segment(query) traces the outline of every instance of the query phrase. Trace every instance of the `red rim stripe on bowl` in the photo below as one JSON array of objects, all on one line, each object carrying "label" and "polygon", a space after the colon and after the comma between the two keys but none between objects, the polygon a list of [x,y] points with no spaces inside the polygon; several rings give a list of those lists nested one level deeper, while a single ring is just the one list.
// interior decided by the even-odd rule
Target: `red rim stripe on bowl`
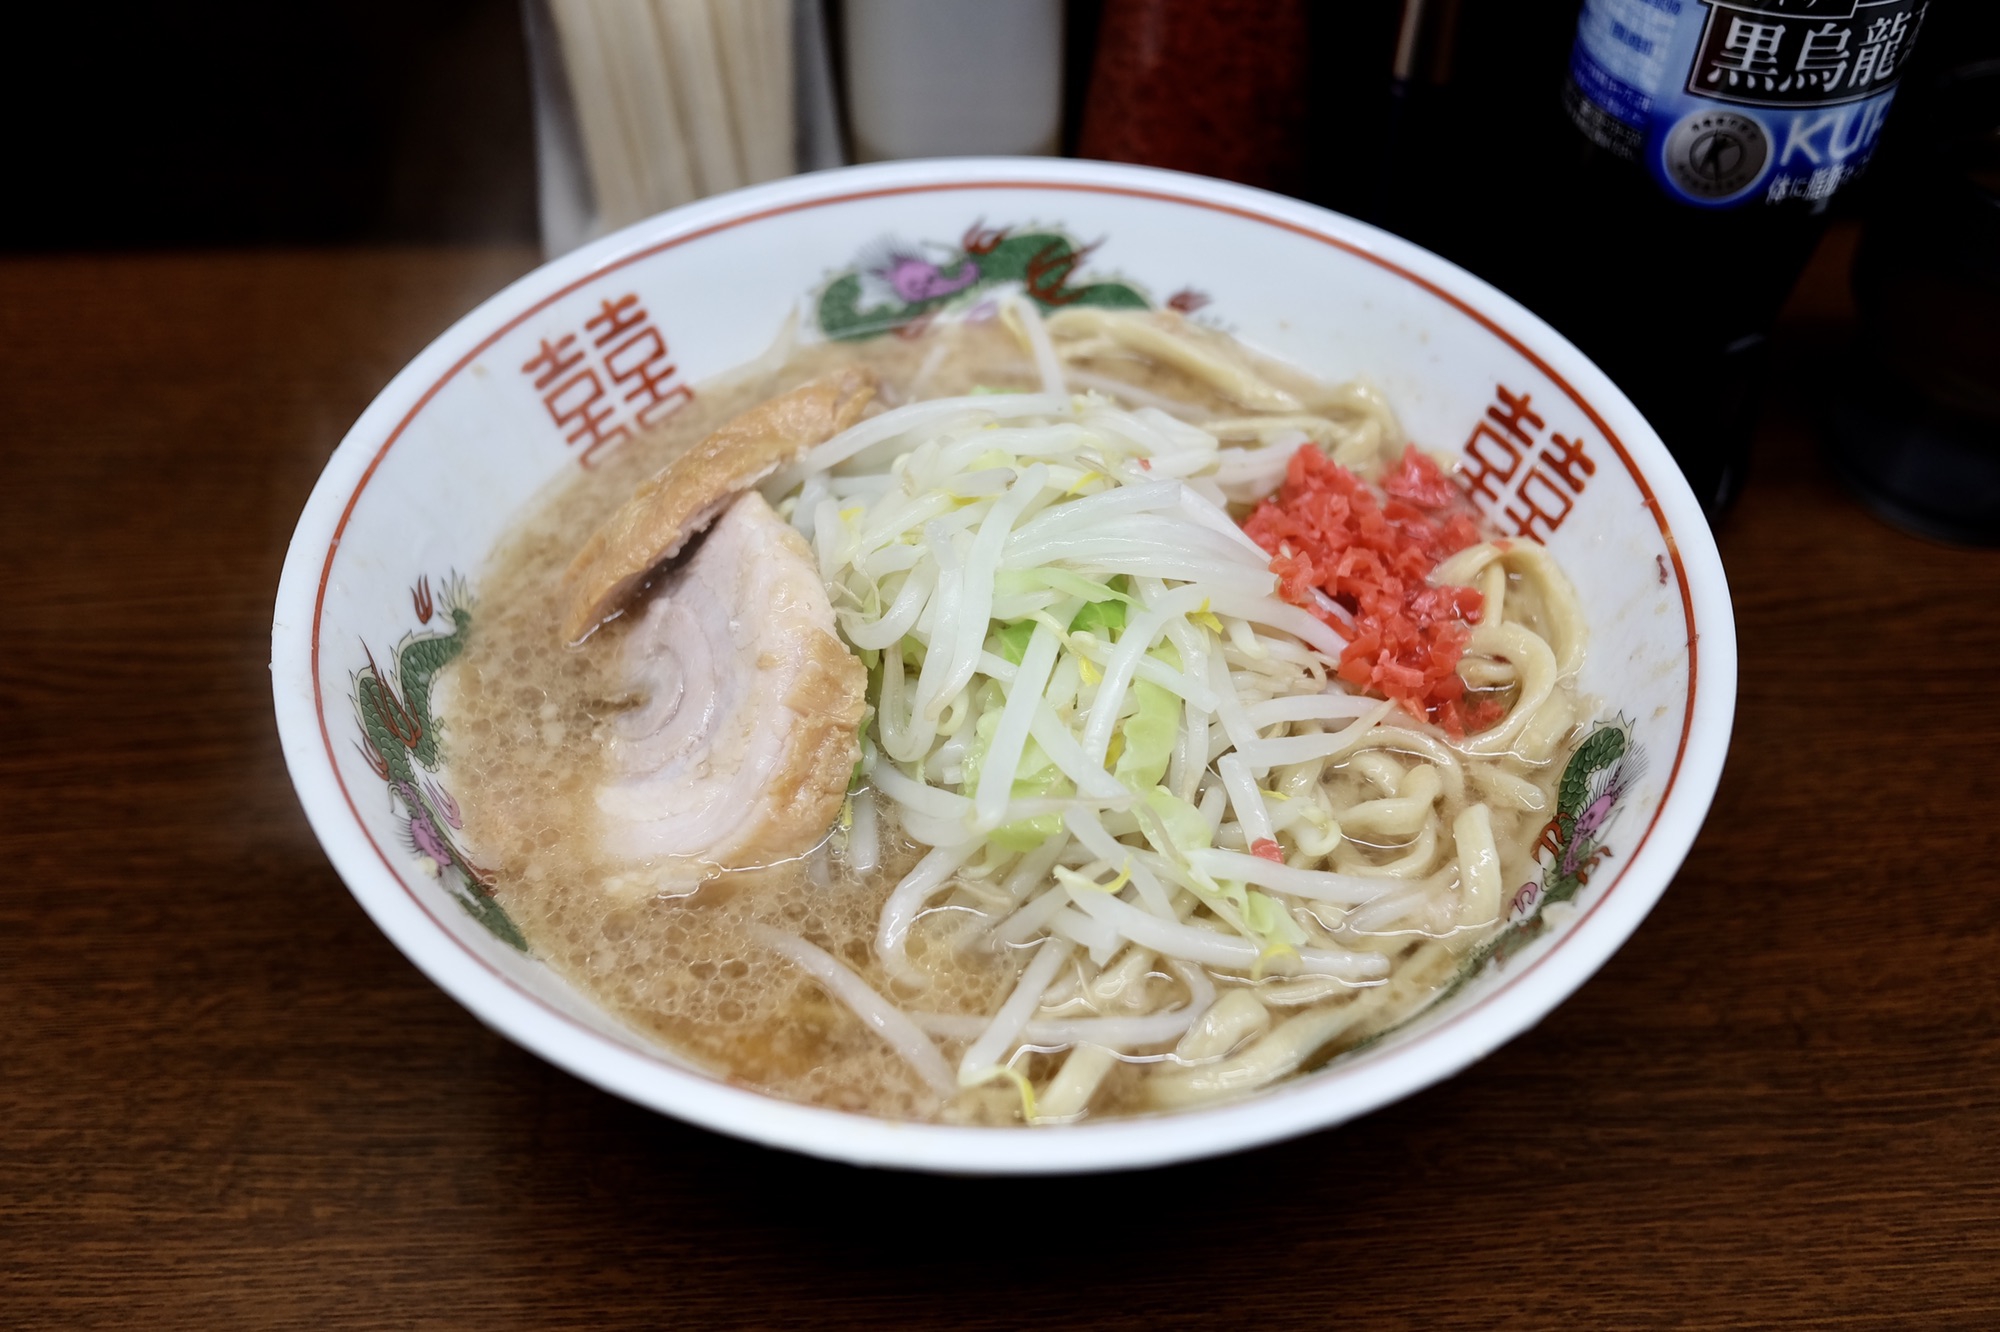
[{"label": "red rim stripe on bowl", "polygon": [[[1556,953],[1615,892],[1653,834],[1678,777],[1693,727],[1698,673],[1693,598],[1678,544],[1648,481],[1598,411],[1537,354],[1479,310],[1434,283],[1365,248],[1306,226],[1240,206],[1136,187],[1027,179],[999,179],[884,187],[776,205],[640,248],[556,290],[506,321],[451,366],[423,392],[374,453],[343,508],[325,557],[315,595],[310,654],[314,705],[329,767],[358,828],[390,875],[424,916],[478,965],[546,1013],[590,1036],[662,1064],[656,1050],[613,1036],[564,1012],[519,984],[458,937],[407,882],[370,831],[342,775],[324,709],[320,670],[321,626],[326,592],[340,543],[357,504],[389,450],[446,384],[522,323],[562,299],[641,259],[750,223],[817,208],[888,197],[955,191],[1024,189],[1130,197],[1208,210],[1276,228],[1345,252],[1397,275],[1475,321],[1530,363],[1577,406],[1612,447],[1638,489],[1665,542],[1680,593],[1687,631],[1688,677],[1686,710],[1673,764],[1651,820],[1615,877],[1576,918],[1572,928],[1526,965],[1431,1028],[1432,1033],[1451,1027],[1514,988]],[[723,1085],[744,1087],[748,1084],[679,1065],[664,1066]],[[1343,1075],[1337,1067],[1308,1079],[1314,1084]]]}]

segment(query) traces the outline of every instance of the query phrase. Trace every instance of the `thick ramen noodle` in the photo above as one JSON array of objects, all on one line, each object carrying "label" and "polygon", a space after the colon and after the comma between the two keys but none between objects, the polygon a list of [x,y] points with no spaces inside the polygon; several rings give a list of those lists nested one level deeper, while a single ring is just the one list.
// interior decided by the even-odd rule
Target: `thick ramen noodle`
[{"label": "thick ramen noodle", "polygon": [[[661,431],[553,490],[510,533],[479,578],[473,631],[440,707],[468,845],[536,953],[623,1020],[707,1071],[784,1097],[892,1118],[978,1124],[1047,1124],[1213,1103],[1312,1068],[1421,1011],[1504,919],[1503,886],[1523,879],[1583,713],[1573,690],[1584,634],[1569,583],[1538,546],[1493,540],[1370,388],[1322,382],[1173,316],[1067,310],[1047,318],[1015,299],[994,320],[939,322],[916,336],[782,347],[704,392]],[[676,807],[705,782],[727,788],[700,811]],[[578,599],[577,579],[602,575],[603,603]],[[581,643],[563,626],[589,607]]]}]

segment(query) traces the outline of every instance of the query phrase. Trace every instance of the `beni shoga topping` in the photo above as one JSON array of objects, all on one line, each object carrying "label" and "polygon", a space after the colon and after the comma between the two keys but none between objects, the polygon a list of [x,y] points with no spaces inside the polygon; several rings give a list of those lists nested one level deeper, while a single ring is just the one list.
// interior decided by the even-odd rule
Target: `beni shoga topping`
[{"label": "beni shoga topping", "polygon": [[[521,927],[620,1010],[702,1061],[787,1095],[894,1116],[980,1123],[1057,1122],[1238,1096],[1417,1012],[1504,920],[1504,890],[1528,862],[1581,714],[1572,689],[1585,640],[1568,583],[1539,548],[1488,540],[1447,476],[1405,440],[1381,396],[1359,385],[1327,386],[1172,315],[1075,309],[1043,320],[1029,301],[1004,299],[995,320],[942,321],[912,338],[795,348],[737,383],[642,491],[718,526],[673,563],[622,560],[612,619],[565,649],[561,564],[592,528],[631,536],[637,465],[588,479],[533,520],[490,577],[511,592],[506,628],[467,652],[454,705],[487,724],[488,824],[470,828]],[[875,396],[847,420],[759,435],[758,467],[702,492],[683,463],[744,422],[841,375],[867,375]],[[489,738],[511,727],[490,700],[523,661],[558,682],[567,759]],[[699,830],[687,840],[633,838],[639,826]]]}]

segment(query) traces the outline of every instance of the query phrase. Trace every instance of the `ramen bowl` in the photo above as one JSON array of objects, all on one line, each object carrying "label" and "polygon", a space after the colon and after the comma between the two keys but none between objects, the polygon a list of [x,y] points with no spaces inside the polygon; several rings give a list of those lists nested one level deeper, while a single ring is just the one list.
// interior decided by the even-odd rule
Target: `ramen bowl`
[{"label": "ramen bowl", "polygon": [[[1580,986],[1638,926],[1684,859],[1713,796],[1727,746],[1736,688],[1733,620],[1721,565],[1699,508],[1652,428],[1598,369],[1537,317],[1474,277],[1392,235],[1286,198],[1180,174],[1076,161],[982,159],[869,166],[800,177],[704,201],[632,226],[537,269],[460,320],[388,384],[335,451],[302,514],[284,568],[274,616],[272,665],[277,719],[293,781],[325,851],[363,908],[420,970],[494,1029],[601,1089],[714,1131],[846,1162],[960,1173],[1065,1172],[1148,1166],[1238,1150],[1339,1124],[1451,1075],[1531,1026]],[[1461,485],[1511,540],[1543,542],[1572,576],[1592,634],[1579,682],[1594,728],[1617,729],[1622,778],[1581,817],[1551,819],[1532,876],[1504,888],[1504,924],[1490,947],[1471,954],[1441,1001],[1361,1048],[1246,1099],[1201,1109],[1051,1127],[972,1128],[881,1120],[782,1100],[711,1075],[619,1021],[542,962],[454,842],[461,817],[443,760],[451,736],[416,690],[393,688],[399,666],[445,651],[477,615],[470,579],[511,522],[557,477],[590,466],[703,391],[703,382],[758,355],[789,317],[810,337],[884,337],[1021,286],[1052,306],[1081,300],[1174,308],[1330,380],[1362,377],[1384,390],[1413,442],[1458,462]]]}]

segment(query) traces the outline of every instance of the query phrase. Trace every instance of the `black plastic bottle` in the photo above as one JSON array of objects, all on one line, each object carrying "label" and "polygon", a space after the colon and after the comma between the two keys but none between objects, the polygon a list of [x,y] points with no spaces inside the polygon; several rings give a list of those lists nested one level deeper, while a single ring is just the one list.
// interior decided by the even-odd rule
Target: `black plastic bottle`
[{"label": "black plastic bottle", "polygon": [[1852,278],[1861,327],[1854,352],[1828,376],[1826,456],[1877,512],[1906,529],[1946,541],[2000,547],[2000,15],[1987,11],[1984,32],[1938,28],[1931,37],[1955,39],[1925,54],[1945,58],[1948,68],[1932,78],[1916,77],[1899,116],[1897,154],[1877,179]]},{"label": "black plastic bottle", "polygon": [[1552,320],[1623,387],[1660,432],[1704,505],[1716,516],[1733,502],[1742,484],[1771,323],[1824,229],[1832,201],[1852,184],[1876,148],[1900,76],[1923,22],[1928,0],[1584,0],[1562,97],[1569,125],[1566,169],[1573,177],[1565,219],[1516,252],[1503,282]]}]

